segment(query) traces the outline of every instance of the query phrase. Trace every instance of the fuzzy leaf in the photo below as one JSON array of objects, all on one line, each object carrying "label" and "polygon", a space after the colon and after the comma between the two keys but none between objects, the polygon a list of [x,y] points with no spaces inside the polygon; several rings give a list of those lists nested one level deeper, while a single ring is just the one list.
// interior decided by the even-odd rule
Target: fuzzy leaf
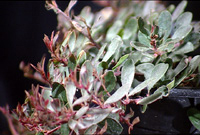
[{"label": "fuzzy leaf", "polygon": [[76,113],[74,117],[76,119],[78,119],[82,116],[88,111],[89,107],[88,106],[84,106],[80,108]]},{"label": "fuzzy leaf", "polygon": [[162,11],[158,19],[159,34],[160,35],[162,35],[164,32],[165,36],[164,34],[164,39],[167,39],[171,32],[172,24],[172,20],[170,12],[165,10],[166,11]]},{"label": "fuzzy leaf", "polygon": [[135,73],[135,65],[133,61],[134,60],[128,59],[124,64],[124,66],[122,68],[121,75],[121,79],[122,85],[128,85],[130,88],[133,81]]},{"label": "fuzzy leaf", "polygon": [[191,123],[195,126],[194,127],[198,129],[199,131],[200,129],[200,111],[195,108],[190,108],[187,112],[187,114]]},{"label": "fuzzy leaf", "polygon": [[85,95],[77,99],[73,104],[73,106],[75,106],[82,103],[82,102],[86,102],[87,100],[91,98],[91,96],[87,94],[85,94]]},{"label": "fuzzy leaf", "polygon": [[186,12],[182,14],[177,18],[175,25],[175,29],[179,28],[181,26],[185,26],[190,25],[190,24],[192,20],[192,13],[190,12]]},{"label": "fuzzy leaf", "polygon": [[52,86],[52,97],[54,98],[58,98],[62,101],[63,101],[67,102],[66,93],[64,86],[56,82],[54,82]]},{"label": "fuzzy leaf", "polygon": [[149,63],[141,63],[143,64],[139,64],[136,68],[139,72],[144,74],[145,78],[146,79],[150,78],[152,70],[153,70],[154,66],[153,64]]},{"label": "fuzzy leaf", "polygon": [[179,4],[174,11],[172,15],[172,21],[176,20],[179,16],[184,10],[187,4],[187,2],[188,1],[184,0],[180,3]]},{"label": "fuzzy leaf", "polygon": [[95,62],[97,62],[102,55],[107,45],[107,43],[105,43],[100,49],[97,54],[95,58]]},{"label": "fuzzy leaf", "polygon": [[150,42],[146,35],[142,33],[139,31],[138,34],[138,38],[139,42],[147,47],[151,47]]},{"label": "fuzzy leaf", "polygon": [[119,32],[122,27],[123,24],[121,20],[117,20],[119,21],[115,21],[113,25],[111,26],[107,32],[106,37],[106,41],[110,41],[111,40],[115,37],[116,37],[116,36]]},{"label": "fuzzy leaf", "polygon": [[74,97],[76,92],[76,88],[73,83],[69,82],[66,84],[66,92],[68,103],[71,109],[73,109],[73,105],[72,107]]},{"label": "fuzzy leaf", "polygon": [[142,43],[136,42],[134,43],[132,40],[130,43],[132,47],[134,47],[136,50],[141,52],[145,52],[151,49],[152,48],[145,46],[147,45],[140,44]]},{"label": "fuzzy leaf", "polygon": [[104,79],[105,77],[105,85],[108,92],[110,92],[115,88],[116,84],[116,78],[113,71],[108,71],[105,76]]},{"label": "fuzzy leaf", "polygon": [[131,91],[130,90],[129,96],[131,96],[141,91],[146,87],[148,87],[148,91],[149,90],[163,77],[166,72],[168,68],[168,64],[160,63],[161,64],[156,65],[152,71],[150,78],[146,80],[138,85]]},{"label": "fuzzy leaf", "polygon": [[130,18],[126,24],[124,29],[124,33],[122,37],[123,41],[124,40],[131,38],[131,36],[132,36],[136,33],[138,25],[137,22],[138,21],[134,18]]},{"label": "fuzzy leaf", "polygon": [[121,86],[118,90],[117,88],[116,92],[107,99],[104,104],[108,104],[113,103],[118,101],[125,96],[128,92],[130,88],[130,86],[128,85],[125,85]]},{"label": "fuzzy leaf", "polygon": [[117,34],[111,41],[111,43],[108,48],[108,50],[105,55],[102,61],[106,61],[115,53],[119,46],[120,46],[124,43],[123,42],[121,39],[121,36],[120,38]]},{"label": "fuzzy leaf", "polygon": [[114,70],[119,66],[128,58],[129,54],[125,54],[127,55],[122,56],[117,63],[112,69],[113,70]]},{"label": "fuzzy leaf", "polygon": [[181,40],[187,36],[190,32],[192,30],[192,26],[190,25],[186,25],[188,26],[180,26],[174,33],[172,37],[172,39],[174,39],[179,38],[177,39]]}]

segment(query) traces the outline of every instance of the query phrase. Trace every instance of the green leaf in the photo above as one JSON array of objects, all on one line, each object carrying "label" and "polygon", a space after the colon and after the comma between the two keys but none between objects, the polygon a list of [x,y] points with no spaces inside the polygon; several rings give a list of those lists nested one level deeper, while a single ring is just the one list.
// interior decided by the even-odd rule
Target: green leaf
[{"label": "green leaf", "polygon": [[138,27],[137,20],[136,19],[131,17],[126,24],[124,29],[124,33],[122,37],[123,41],[124,40],[130,39],[133,35],[134,37],[135,32],[136,34],[137,28]]},{"label": "green leaf", "polygon": [[144,45],[138,42],[131,41],[130,43],[132,47],[133,47],[138,51],[143,52],[147,52],[145,51],[151,50],[151,48]]},{"label": "green leaf", "polygon": [[94,125],[92,126],[87,129],[86,130],[84,134],[85,135],[91,135],[95,133],[97,129],[98,126],[96,125]]},{"label": "green leaf", "polygon": [[111,43],[108,48],[108,50],[105,55],[102,61],[106,61],[115,53],[119,46],[121,46],[123,43],[122,38],[121,40],[121,36],[120,38],[117,34],[111,41]]},{"label": "green leaf", "polygon": [[123,22],[120,20],[116,20],[118,21],[115,21],[113,25],[109,28],[106,34],[106,41],[110,41],[111,40],[115,37],[116,37],[116,36],[119,32],[123,25]]},{"label": "green leaf", "polygon": [[78,123],[78,121],[71,119],[70,119],[68,123],[69,128],[75,132],[77,134],[75,135],[79,135],[79,131],[77,127]]},{"label": "green leaf", "polygon": [[130,86],[128,85],[124,85],[122,86],[116,90],[116,92],[107,99],[104,104],[108,104],[113,103],[118,101],[125,96],[128,92],[130,88]]},{"label": "green leaf", "polygon": [[83,102],[85,102],[91,98],[91,95],[86,94],[76,100],[74,101],[73,106],[75,106],[82,103]]},{"label": "green leaf", "polygon": [[78,64],[82,65],[85,61],[87,57],[86,54],[86,53],[83,49],[79,54],[77,60],[77,64]]},{"label": "green leaf", "polygon": [[146,35],[142,33],[139,31],[138,34],[138,38],[139,42],[147,47],[151,47],[150,42]]},{"label": "green leaf", "polygon": [[38,132],[34,135],[44,135],[44,133],[42,132]]},{"label": "green leaf", "polygon": [[97,62],[102,55],[107,45],[107,43],[106,43],[100,48],[99,52],[98,52],[96,57],[95,58],[95,62]]},{"label": "green leaf", "polygon": [[181,26],[185,26],[190,25],[190,24],[192,20],[192,13],[190,12],[185,12],[179,16],[176,21],[175,25],[175,29],[179,28]]},{"label": "green leaf", "polygon": [[63,101],[67,102],[66,93],[64,86],[56,82],[54,82],[52,86],[52,97],[54,98],[58,98],[62,101]]},{"label": "green leaf", "polygon": [[76,59],[74,55],[72,53],[71,56],[69,58],[68,63],[68,67],[72,70],[74,70],[76,66]]},{"label": "green leaf", "polygon": [[155,91],[154,94],[153,94],[142,99],[137,102],[137,104],[146,105],[150,104],[156,101],[157,100],[162,98],[163,96],[163,94],[164,96],[167,90],[168,89],[164,86],[159,87],[161,88],[157,88],[159,89]]},{"label": "green leaf", "polygon": [[67,123],[63,124],[61,126],[60,132],[61,130],[61,135],[67,135],[71,132],[70,131],[69,127]]},{"label": "green leaf", "polygon": [[68,103],[71,109],[73,109],[73,105],[72,107],[74,97],[76,92],[76,87],[72,82],[68,82],[66,85],[66,92]]},{"label": "green leaf", "polygon": [[149,63],[141,63],[143,64],[139,64],[136,68],[139,72],[144,74],[145,78],[146,79],[150,78],[152,70],[153,70],[154,66],[153,64]]},{"label": "green leaf", "polygon": [[196,69],[197,69],[200,64],[200,55],[197,55],[193,57],[189,64],[189,72],[188,72],[190,76]]},{"label": "green leaf", "polygon": [[164,33],[165,34],[163,38],[164,38],[164,40],[168,38],[171,32],[172,24],[172,20],[170,12],[165,10],[166,11],[162,11],[158,19],[159,34],[160,35],[162,35]]},{"label": "green leaf", "polygon": [[107,125],[108,123],[107,128],[106,134],[107,132],[107,134],[116,135],[120,135],[122,133],[123,129],[122,125],[116,120],[111,118],[106,118],[103,122],[99,123],[100,128],[101,128],[105,125],[105,121],[107,121]]},{"label": "green leaf", "polygon": [[114,70],[119,66],[128,58],[129,54],[125,54],[127,55],[122,56],[117,63],[112,69],[113,70]]},{"label": "green leaf", "polygon": [[181,40],[187,36],[190,32],[192,30],[192,26],[190,25],[186,25],[188,26],[180,26],[174,33],[172,37],[172,39],[174,39],[179,38],[177,39]]},{"label": "green leaf", "polygon": [[149,90],[163,77],[166,72],[168,68],[168,64],[161,63],[157,65],[156,65],[152,71],[150,78],[146,80],[138,85],[131,91],[129,92],[129,96],[135,95],[137,93],[141,91],[146,87],[148,87],[148,91]]},{"label": "green leaf", "polygon": [[139,16],[138,23],[139,29],[141,32],[147,36],[151,35],[150,34],[150,33],[144,26],[144,20],[140,17]]},{"label": "green leaf", "polygon": [[85,19],[85,20],[88,26],[89,25],[90,26],[94,18],[94,14],[92,13],[91,12],[91,7],[87,6],[85,6],[81,11],[80,16]]},{"label": "green leaf", "polygon": [[73,52],[76,45],[76,36],[75,32],[71,32],[73,33],[69,33],[71,34],[69,39],[69,43],[68,41],[70,51]]},{"label": "green leaf", "polygon": [[134,77],[135,73],[135,62],[134,64],[133,60],[129,59],[124,63],[124,66],[122,68],[121,75],[121,79],[122,85],[129,85],[127,86],[131,87]]},{"label": "green leaf", "polygon": [[107,62],[103,61],[99,63],[97,69],[97,70],[98,75],[101,75],[105,69],[108,69],[108,65]]},{"label": "green leaf", "polygon": [[172,21],[176,20],[179,16],[184,10],[187,4],[187,2],[188,1],[184,0],[180,3],[179,4],[174,11],[172,15]]},{"label": "green leaf", "polygon": [[191,123],[195,126],[194,127],[198,129],[199,131],[200,129],[200,111],[198,109],[194,108],[190,108],[187,112],[187,114]]},{"label": "green leaf", "polygon": [[108,92],[110,92],[115,88],[116,84],[116,78],[113,71],[108,71],[105,76],[104,79],[105,77],[105,85]]}]

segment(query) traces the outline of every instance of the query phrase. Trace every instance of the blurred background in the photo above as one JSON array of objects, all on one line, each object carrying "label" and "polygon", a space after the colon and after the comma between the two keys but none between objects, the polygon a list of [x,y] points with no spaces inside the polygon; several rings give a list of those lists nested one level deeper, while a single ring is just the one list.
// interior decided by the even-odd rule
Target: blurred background
[{"label": "blurred background", "polygon": [[[19,64],[22,60],[26,63],[30,62],[35,65],[40,61],[41,57],[45,54],[47,58],[49,58],[49,54],[43,41],[44,34],[50,36],[52,31],[56,31],[57,24],[57,20],[56,15],[53,11],[46,10],[44,1],[20,1],[0,1],[0,106],[4,106],[8,104],[12,110],[17,106],[18,102],[23,103],[25,95],[24,90],[28,90],[31,88],[31,84],[37,84],[37,82],[23,77],[23,72],[19,68]],[[200,20],[200,8],[199,10],[200,1],[189,1],[185,11],[189,11],[193,13],[193,20]],[[76,4],[74,8],[75,14],[78,14],[83,7],[87,5],[91,6],[93,11],[100,10],[102,7],[90,1],[81,1]],[[7,122],[0,112],[0,132],[8,130]],[[57,3],[59,7],[64,11],[67,6],[69,1],[58,1]],[[164,1],[167,5],[172,4],[176,5],[181,1]]]}]

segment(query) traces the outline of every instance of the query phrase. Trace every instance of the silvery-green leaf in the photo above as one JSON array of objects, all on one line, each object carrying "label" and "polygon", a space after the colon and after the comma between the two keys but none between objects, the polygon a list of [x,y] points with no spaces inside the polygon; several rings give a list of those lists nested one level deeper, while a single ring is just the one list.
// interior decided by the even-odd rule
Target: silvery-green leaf
[{"label": "silvery-green leaf", "polygon": [[130,88],[130,86],[125,84],[126,85],[121,86],[120,88],[116,90],[116,92],[107,99],[104,104],[108,104],[113,103],[118,101],[125,96],[128,92]]},{"label": "silvery-green leaf", "polygon": [[75,32],[72,32],[69,39],[69,43],[68,41],[70,51],[73,52],[76,45],[76,36]]},{"label": "silvery-green leaf", "polygon": [[113,70],[114,70],[119,66],[128,58],[129,54],[125,54],[127,55],[122,56],[117,63],[112,69]]},{"label": "silvery-green leaf", "polygon": [[190,108],[187,112],[188,117],[190,121],[193,125],[193,126],[199,130],[200,132],[200,111],[198,109],[194,108]]},{"label": "silvery-green leaf", "polygon": [[114,23],[109,29],[106,34],[106,41],[110,41],[111,40],[118,34],[123,25],[123,22],[120,20],[116,21]]},{"label": "silvery-green leaf", "polygon": [[192,43],[191,42],[187,42],[184,46],[179,49],[178,48],[175,52],[174,50],[174,54],[183,54],[188,53],[194,51],[194,47]]},{"label": "silvery-green leaf", "polygon": [[124,29],[124,33],[122,37],[123,41],[124,40],[128,39],[136,33],[137,29],[138,26],[137,21],[136,19],[131,17],[126,24]]},{"label": "silvery-green leaf", "polygon": [[153,70],[152,69],[151,76],[149,78],[138,85],[132,90],[129,92],[129,96],[135,95],[137,93],[141,91],[145,88],[148,87],[148,91],[149,90],[163,77],[166,72],[168,68],[168,64],[160,63],[161,64],[156,65]]},{"label": "silvery-green leaf", "polygon": [[91,95],[86,94],[76,100],[75,101],[73,104],[73,106],[75,106],[83,102],[85,102],[91,98]]},{"label": "silvery-green leaf", "polygon": [[74,97],[76,92],[76,86],[71,82],[69,82],[67,83],[65,89],[66,87],[66,94],[68,102],[69,105],[71,109],[73,109],[73,105],[72,107]]},{"label": "silvery-green leaf", "polygon": [[136,68],[139,72],[144,74],[145,78],[146,79],[150,78],[152,70],[153,70],[154,66],[152,63],[141,63],[143,64],[139,64]]},{"label": "silvery-green leaf", "polygon": [[172,21],[176,20],[179,16],[184,10],[187,4],[187,2],[188,1],[184,0],[183,1],[179,3],[179,4],[174,11],[172,15]]},{"label": "silvery-green leaf", "polygon": [[133,47],[137,50],[141,52],[145,52],[149,50],[151,50],[151,48],[144,45],[138,42],[135,42],[135,44],[132,40],[131,43],[130,43],[132,47]]},{"label": "silvery-green leaf", "polygon": [[86,130],[84,134],[85,135],[91,135],[95,133],[97,129],[98,126],[96,125],[94,125],[92,126],[87,129]]},{"label": "silvery-green leaf", "polygon": [[84,106],[80,108],[76,113],[74,117],[74,119],[78,119],[85,114],[86,114],[87,110],[88,112],[89,107],[88,106]]},{"label": "silvery-green leaf", "polygon": [[190,12],[185,12],[179,16],[176,21],[175,25],[175,29],[179,28],[181,26],[185,26],[190,25],[190,24],[192,20],[192,13]]},{"label": "silvery-green leaf", "polygon": [[123,41],[121,40],[121,36],[120,38],[117,34],[111,41],[111,43],[108,48],[108,50],[105,55],[102,61],[107,61],[115,52],[118,48],[120,46],[123,44]]},{"label": "silvery-green leaf", "polygon": [[107,43],[105,43],[100,49],[97,54],[95,58],[95,62],[97,62],[102,55],[107,45]]},{"label": "silvery-green leaf", "polygon": [[71,119],[70,119],[68,123],[69,128],[75,132],[77,134],[75,135],[79,135],[79,131],[77,127],[78,123],[78,121]]},{"label": "silvery-green leaf", "polygon": [[162,86],[157,89],[159,90],[156,90],[153,94],[142,99],[137,102],[137,104],[146,105],[150,104],[156,101],[157,100],[162,98],[163,96],[163,94],[164,96],[167,90],[168,89],[164,86],[165,87]]},{"label": "silvery-green leaf", "polygon": [[95,14],[91,13],[91,7],[87,6],[85,6],[81,11],[80,16],[85,19],[85,20],[87,24],[87,25],[91,26],[92,20],[93,22],[94,15]]},{"label": "silvery-green leaf", "polygon": [[122,85],[128,85],[130,88],[133,81],[135,73],[135,63],[132,61],[134,60],[128,59],[124,64],[122,68],[121,75],[121,79]]},{"label": "silvery-green leaf", "polygon": [[73,0],[69,2],[67,9],[67,13],[69,16],[69,13],[72,8],[77,2],[77,0]]},{"label": "silvery-green leaf", "polygon": [[139,31],[138,34],[138,38],[139,42],[147,47],[151,47],[150,42],[150,41],[145,34],[144,34]]},{"label": "silvery-green leaf", "polygon": [[165,10],[166,11],[162,11],[158,19],[159,34],[160,35],[162,35],[164,33],[165,34],[163,38],[165,39],[163,40],[167,39],[171,32],[172,24],[172,20],[170,12]]},{"label": "silvery-green leaf", "polygon": [[187,73],[191,74],[197,69],[200,64],[200,55],[197,55],[193,57],[189,64],[189,72]]},{"label": "silvery-green leaf", "polygon": [[190,32],[192,30],[192,26],[190,25],[186,25],[188,26],[180,26],[174,33],[172,37],[172,39],[174,39],[179,38],[177,39],[181,40],[187,36]]}]

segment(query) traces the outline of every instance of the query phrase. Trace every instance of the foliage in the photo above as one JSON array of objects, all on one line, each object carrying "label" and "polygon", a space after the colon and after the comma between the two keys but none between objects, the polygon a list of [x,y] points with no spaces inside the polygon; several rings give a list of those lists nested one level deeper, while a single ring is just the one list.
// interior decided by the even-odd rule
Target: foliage
[{"label": "foliage", "polygon": [[[199,22],[192,22],[192,13],[183,11],[188,1],[182,1],[175,10],[174,6],[166,7],[161,3],[154,1],[108,1],[108,6],[95,13],[91,12],[91,7],[84,7],[79,15],[75,15],[70,11],[77,1],[73,0],[69,4],[65,11],[61,11],[55,1],[46,1],[46,8],[55,12],[58,16],[58,32],[54,35],[53,31],[51,37],[44,35],[44,42],[51,55],[51,59],[49,59],[47,72],[44,71],[45,57],[35,66],[31,64],[26,65],[22,62],[19,67],[24,71],[24,76],[41,81],[45,85],[32,86],[32,90],[26,93],[26,98],[23,105],[19,104],[11,115],[6,107],[0,109],[7,117],[13,134],[22,134],[25,132],[13,127],[12,121],[16,120],[29,130],[31,134],[101,134],[105,133],[112,134],[121,134],[123,128],[121,123],[126,123],[129,127],[129,132],[133,130],[133,126],[139,122],[139,117],[135,117],[132,110],[127,114],[126,106],[130,104],[136,104],[141,105],[147,108],[147,105],[169,95],[171,89],[182,86],[199,87],[200,55],[194,56],[187,55],[199,47],[200,32]],[[35,73],[32,69],[35,69]]]}]

